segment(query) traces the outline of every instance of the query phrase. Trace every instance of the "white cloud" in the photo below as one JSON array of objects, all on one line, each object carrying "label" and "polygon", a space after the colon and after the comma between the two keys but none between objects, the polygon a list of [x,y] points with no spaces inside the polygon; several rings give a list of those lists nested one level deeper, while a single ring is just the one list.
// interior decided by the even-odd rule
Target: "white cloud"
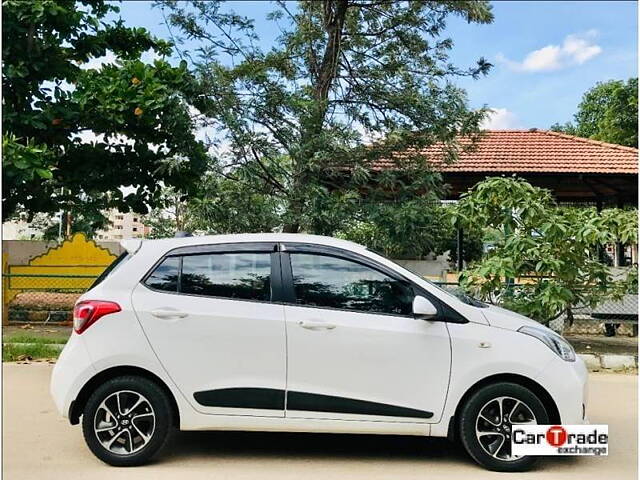
[{"label": "white cloud", "polygon": [[481,124],[481,129],[492,130],[505,130],[523,128],[517,116],[512,112],[505,108],[493,108]]},{"label": "white cloud", "polygon": [[114,53],[108,50],[104,56],[92,58],[87,62],[80,65],[80,68],[85,70],[92,69],[98,69],[104,65],[107,64],[115,63],[116,57]]},{"label": "white cloud", "polygon": [[582,64],[601,53],[603,49],[593,41],[598,33],[596,30],[590,30],[582,34],[573,34],[567,35],[561,45],[549,45],[533,51],[527,54],[521,62],[508,59],[500,52],[496,57],[499,62],[504,64],[514,71],[529,72],[551,71]]},{"label": "white cloud", "polygon": [[[105,134],[100,134],[96,135],[92,130],[83,130],[79,132],[72,134],[72,138],[79,138],[82,144],[83,143],[105,142]],[[116,134],[116,135],[106,139],[106,143],[113,144],[125,144],[133,146],[135,142],[131,139],[122,134]],[[151,144],[149,144],[149,145],[151,149]]]},{"label": "white cloud", "polygon": [[144,52],[143,52],[140,58],[142,62],[147,64],[151,64],[156,60],[162,59],[164,57],[157,52],[154,50],[150,49]]},{"label": "white cloud", "polygon": [[[88,61],[79,65],[81,69],[87,70],[88,69],[98,69],[106,64],[112,64],[116,62],[117,58],[115,54],[112,51],[108,50],[104,56],[92,58]],[[163,58],[161,55],[154,50],[150,49],[141,53],[140,60],[146,64],[152,64],[156,60]]]}]

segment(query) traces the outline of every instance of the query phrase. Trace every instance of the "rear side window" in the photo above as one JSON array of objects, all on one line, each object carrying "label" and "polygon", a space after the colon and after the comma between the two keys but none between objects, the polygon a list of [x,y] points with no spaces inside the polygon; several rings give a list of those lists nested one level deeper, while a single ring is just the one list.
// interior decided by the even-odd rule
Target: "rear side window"
[{"label": "rear side window", "polygon": [[169,257],[159,264],[143,283],[153,289],[187,294],[227,298],[266,301],[271,301],[271,257],[269,253],[218,253],[214,254],[203,254]]},{"label": "rear side window", "polygon": [[180,292],[185,293],[228,298],[259,300],[267,301],[271,299],[271,285],[270,281],[271,269],[270,253],[226,253],[222,254],[212,254],[184,256],[183,260]]},{"label": "rear side window", "polygon": [[153,289],[166,291],[177,292],[178,290],[179,264],[179,257],[168,257],[161,263],[154,270],[146,279],[145,284]]}]

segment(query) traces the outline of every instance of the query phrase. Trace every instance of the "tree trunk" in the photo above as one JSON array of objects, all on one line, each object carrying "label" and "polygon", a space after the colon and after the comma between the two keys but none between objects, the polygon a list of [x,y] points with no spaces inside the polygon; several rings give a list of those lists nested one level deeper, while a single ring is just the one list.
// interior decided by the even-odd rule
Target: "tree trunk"
[{"label": "tree trunk", "polygon": [[71,211],[67,211],[66,222],[66,238],[70,238],[72,233],[72,215]]},{"label": "tree trunk", "polygon": [[[313,87],[316,103],[313,107],[307,120],[302,122],[301,142],[305,147],[301,155],[293,159],[294,165],[302,167],[293,169],[298,172],[290,190],[295,200],[290,201],[287,210],[290,218],[295,219],[300,217],[304,209],[304,199],[295,199],[297,192],[297,186],[307,181],[308,167],[309,162],[315,155],[314,139],[322,133],[327,110],[329,92],[336,76],[344,24],[348,7],[348,0],[325,0],[323,5],[324,13],[324,27],[327,34],[327,42],[320,66],[317,72],[317,81]],[[299,233],[301,226],[299,221],[295,220],[287,222],[283,227],[283,233]]]},{"label": "tree trunk", "polygon": [[285,224],[283,227],[283,233],[298,233],[301,226],[297,223],[291,223],[289,224]]}]

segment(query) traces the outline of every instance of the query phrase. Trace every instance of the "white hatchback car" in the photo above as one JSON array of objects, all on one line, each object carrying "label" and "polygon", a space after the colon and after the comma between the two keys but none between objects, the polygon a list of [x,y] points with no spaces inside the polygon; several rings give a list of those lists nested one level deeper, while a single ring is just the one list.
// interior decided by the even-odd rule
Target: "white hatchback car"
[{"label": "white hatchback car", "polygon": [[84,438],[95,456],[112,465],[136,465],[146,462],[164,445],[173,426],[183,430],[241,430],[394,434],[445,437],[460,440],[475,461],[492,470],[513,471],[529,467],[535,458],[511,455],[510,431],[514,424],[584,424],[587,370],[566,341],[552,331],[520,315],[464,297],[458,298],[385,258],[351,242],[326,237],[291,234],[248,234],[122,242],[125,251],[79,300],[74,309],[74,331],[52,372],[51,391],[59,412],[76,425],[82,419]]}]

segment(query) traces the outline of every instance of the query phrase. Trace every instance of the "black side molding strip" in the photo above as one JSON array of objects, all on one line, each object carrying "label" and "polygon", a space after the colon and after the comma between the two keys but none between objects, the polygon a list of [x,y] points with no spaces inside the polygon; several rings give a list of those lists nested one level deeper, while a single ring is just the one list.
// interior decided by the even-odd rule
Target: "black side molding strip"
[{"label": "black side molding strip", "polygon": [[[354,414],[427,419],[433,417],[433,412],[374,402],[343,397],[292,391],[288,391],[287,396],[287,410]],[[196,392],[193,397],[200,405],[212,407],[244,408],[253,409],[284,410],[285,390],[262,388],[228,388],[215,390]]]},{"label": "black side molding strip", "polygon": [[228,388],[197,392],[194,394],[194,398],[200,405],[212,407],[244,408],[251,409],[284,410],[285,406],[285,394],[284,390],[264,388]]},{"label": "black side molding strip", "polygon": [[370,415],[399,417],[422,418],[431,418],[434,413],[426,411],[386,404],[342,397],[300,392],[290,391],[287,396],[287,410],[308,411],[342,413],[349,413],[363,415]]}]

